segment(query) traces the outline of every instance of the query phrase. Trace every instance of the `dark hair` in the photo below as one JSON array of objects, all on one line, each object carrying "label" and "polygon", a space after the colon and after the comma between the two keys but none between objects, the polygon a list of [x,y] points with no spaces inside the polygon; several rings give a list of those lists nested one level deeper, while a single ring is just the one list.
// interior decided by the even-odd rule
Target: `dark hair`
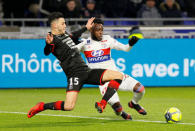
[{"label": "dark hair", "polygon": [[51,24],[54,20],[61,18],[64,18],[64,15],[60,12],[54,12],[50,14],[48,18],[48,22],[50,26]]},{"label": "dark hair", "polygon": [[104,22],[99,18],[95,18],[93,22],[97,24],[102,24],[103,26]]}]

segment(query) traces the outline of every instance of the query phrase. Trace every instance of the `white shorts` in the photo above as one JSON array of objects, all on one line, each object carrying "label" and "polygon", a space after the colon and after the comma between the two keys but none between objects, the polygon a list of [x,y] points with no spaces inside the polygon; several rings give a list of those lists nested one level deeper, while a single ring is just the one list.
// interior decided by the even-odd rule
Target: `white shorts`
[{"label": "white shorts", "polygon": [[[134,86],[139,82],[130,76],[125,74],[124,75],[123,80],[120,86],[119,85],[119,90],[124,91],[129,91],[133,92],[133,90]],[[117,92],[109,99],[108,103],[111,105],[115,104],[116,102],[120,102],[119,97]],[[107,89],[108,83],[110,82],[107,82],[103,85],[99,86],[100,92],[102,96],[104,95]]]},{"label": "white shorts", "polygon": [[122,83],[121,84],[119,87],[119,90],[124,91],[129,91],[133,92],[133,89],[137,83],[138,83],[140,82],[136,80],[130,76],[126,74],[124,74]]}]

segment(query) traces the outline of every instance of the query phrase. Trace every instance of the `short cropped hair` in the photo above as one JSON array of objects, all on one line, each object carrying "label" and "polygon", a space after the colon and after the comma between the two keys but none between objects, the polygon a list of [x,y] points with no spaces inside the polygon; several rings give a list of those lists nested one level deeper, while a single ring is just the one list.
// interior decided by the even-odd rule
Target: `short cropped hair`
[{"label": "short cropped hair", "polygon": [[50,14],[48,18],[48,24],[51,25],[51,23],[55,20],[60,18],[64,18],[64,15],[60,12],[54,12]]},{"label": "short cropped hair", "polygon": [[95,18],[93,22],[97,24],[102,24],[103,26],[104,22],[99,18]]}]

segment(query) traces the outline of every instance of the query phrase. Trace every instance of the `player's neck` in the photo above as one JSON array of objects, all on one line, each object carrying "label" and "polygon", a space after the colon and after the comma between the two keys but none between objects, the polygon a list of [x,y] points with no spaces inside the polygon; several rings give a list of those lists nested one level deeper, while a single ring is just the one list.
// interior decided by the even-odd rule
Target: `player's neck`
[{"label": "player's neck", "polygon": [[96,41],[100,41],[102,40],[98,40],[97,37],[96,38],[93,34],[91,37],[91,38]]},{"label": "player's neck", "polygon": [[51,30],[52,34],[56,35],[60,35],[65,34],[54,29],[53,29]]}]

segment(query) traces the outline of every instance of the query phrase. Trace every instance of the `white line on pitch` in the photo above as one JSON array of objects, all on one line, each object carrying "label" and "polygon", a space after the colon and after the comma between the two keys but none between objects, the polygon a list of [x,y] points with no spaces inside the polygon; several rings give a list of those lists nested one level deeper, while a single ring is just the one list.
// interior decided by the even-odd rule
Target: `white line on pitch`
[{"label": "white line on pitch", "polygon": [[[123,121],[120,119],[107,118],[103,117],[105,118],[99,117],[94,117],[80,116],[65,115],[61,115],[49,114],[36,114],[38,115],[49,116],[64,117],[79,118],[86,118],[91,119],[106,120],[116,120]],[[156,121],[142,120],[131,120],[133,121],[142,122],[157,123],[165,123],[167,122],[161,121]],[[0,111],[0,113],[15,114],[25,114],[25,115],[28,113],[22,112],[12,112],[4,111]],[[178,123],[176,124],[189,125],[195,125],[195,123]]]}]

